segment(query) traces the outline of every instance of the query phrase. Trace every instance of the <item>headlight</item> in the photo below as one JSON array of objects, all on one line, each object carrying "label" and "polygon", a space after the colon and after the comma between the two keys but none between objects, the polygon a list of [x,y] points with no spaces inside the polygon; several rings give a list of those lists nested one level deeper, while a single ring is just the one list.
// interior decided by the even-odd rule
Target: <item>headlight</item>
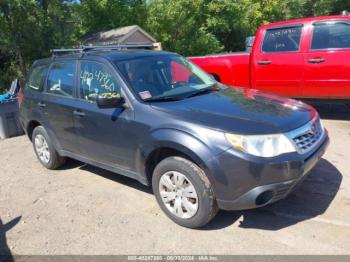
[{"label": "headlight", "polygon": [[296,150],[292,143],[286,136],[282,134],[266,135],[255,135],[247,136],[232,134],[225,134],[226,138],[232,146],[236,149],[249,154],[260,157],[272,157],[291,152],[295,152]]}]

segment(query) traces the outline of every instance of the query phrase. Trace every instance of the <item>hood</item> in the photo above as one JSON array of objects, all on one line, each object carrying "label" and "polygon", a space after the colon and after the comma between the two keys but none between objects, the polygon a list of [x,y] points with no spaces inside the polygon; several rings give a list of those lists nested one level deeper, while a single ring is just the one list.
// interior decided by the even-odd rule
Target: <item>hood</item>
[{"label": "hood", "polygon": [[311,107],[301,102],[271,94],[255,90],[236,88],[226,88],[221,90],[178,101],[170,102],[156,103],[152,104],[152,108],[168,113],[170,118],[174,117],[188,122],[195,123],[226,132],[249,135],[258,134],[269,134],[286,132],[297,128],[305,124],[313,118],[317,112]]}]

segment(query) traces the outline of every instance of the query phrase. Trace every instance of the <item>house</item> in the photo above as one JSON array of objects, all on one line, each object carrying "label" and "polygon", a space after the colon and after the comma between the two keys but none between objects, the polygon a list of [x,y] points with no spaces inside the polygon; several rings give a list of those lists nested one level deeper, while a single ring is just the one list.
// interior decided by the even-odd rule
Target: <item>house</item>
[{"label": "house", "polygon": [[81,40],[87,44],[92,45],[106,45],[139,44],[154,44],[156,49],[161,49],[161,44],[156,41],[152,36],[137,25],[128,26],[112,29],[113,30],[104,31],[93,33],[89,33],[80,38]]}]

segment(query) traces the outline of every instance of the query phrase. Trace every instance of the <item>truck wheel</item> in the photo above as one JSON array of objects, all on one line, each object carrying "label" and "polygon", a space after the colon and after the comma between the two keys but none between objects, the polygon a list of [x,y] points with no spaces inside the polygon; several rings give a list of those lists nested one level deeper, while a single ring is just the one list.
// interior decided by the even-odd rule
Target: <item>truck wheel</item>
[{"label": "truck wheel", "polygon": [[192,162],[182,157],[168,157],[160,162],[155,168],[152,179],[152,185],[155,196],[159,205],[169,218],[179,225],[190,228],[198,228],[205,225],[216,215],[218,210],[211,184],[202,169]]},{"label": "truck wheel", "polygon": [[32,138],[33,147],[37,157],[41,164],[48,169],[56,169],[60,166],[65,162],[65,158],[60,156],[59,156],[52,143],[45,129],[41,126],[37,126],[33,131]]}]

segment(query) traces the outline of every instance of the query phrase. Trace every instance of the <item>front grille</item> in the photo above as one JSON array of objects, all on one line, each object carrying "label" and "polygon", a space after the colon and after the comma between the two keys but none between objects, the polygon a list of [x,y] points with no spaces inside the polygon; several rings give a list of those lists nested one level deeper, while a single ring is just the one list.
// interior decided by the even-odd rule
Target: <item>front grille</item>
[{"label": "front grille", "polygon": [[323,130],[319,117],[306,125],[300,129],[299,130],[298,128],[299,132],[297,130],[293,131],[293,135],[292,138],[299,152],[299,153],[303,154],[308,152],[313,149],[320,140],[322,138]]}]

